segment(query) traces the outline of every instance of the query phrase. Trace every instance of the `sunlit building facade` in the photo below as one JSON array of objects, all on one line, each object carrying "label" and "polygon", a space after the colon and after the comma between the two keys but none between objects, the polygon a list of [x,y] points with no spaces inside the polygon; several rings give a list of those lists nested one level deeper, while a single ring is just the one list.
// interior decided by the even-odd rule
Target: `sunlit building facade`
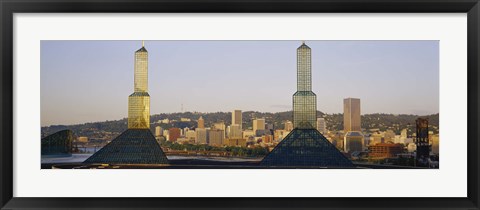
[{"label": "sunlit building facade", "polygon": [[252,124],[253,126],[253,131],[256,136],[260,136],[265,134],[265,119],[261,118],[263,119],[257,119],[253,120]]},{"label": "sunlit building facade", "polygon": [[374,158],[392,158],[399,154],[403,152],[403,145],[399,144],[394,144],[382,143],[378,143],[380,144],[373,145],[369,147],[369,157]]},{"label": "sunlit building facade", "polygon": [[361,131],[361,120],[360,103],[360,99],[352,98],[348,98],[344,99],[344,130],[345,132],[354,131]]},{"label": "sunlit building facade", "polygon": [[234,110],[232,113],[232,125],[239,125],[241,131],[242,129],[242,111],[240,110]]},{"label": "sunlit building facade", "polygon": [[316,128],[316,95],[312,92],[311,65],[311,48],[304,43],[297,49],[297,92],[293,96],[293,127],[296,128],[305,129]]},{"label": "sunlit building facade", "polygon": [[284,123],[285,127],[284,125],[284,130],[288,131],[288,132],[293,130],[293,123],[291,121],[287,121]]},{"label": "sunlit building facade", "polygon": [[172,127],[174,128],[170,128],[169,131],[169,136],[168,140],[171,141],[175,142],[181,135],[181,132],[179,128]]},{"label": "sunlit building facade", "polygon": [[202,117],[201,115],[197,122],[198,125],[196,126],[199,128],[205,128],[204,121],[204,119]]},{"label": "sunlit building facade", "polygon": [[195,130],[196,136],[195,143],[200,144],[208,144],[208,134],[209,134],[207,129],[203,128],[198,128]]},{"label": "sunlit building facade", "polygon": [[222,146],[224,143],[224,132],[223,130],[215,129],[211,129],[209,132],[209,136],[208,145],[215,146]]},{"label": "sunlit building facade", "polygon": [[163,135],[163,128],[159,126],[156,126],[155,129],[155,137],[159,137]]},{"label": "sunlit building facade", "polygon": [[242,131],[240,125],[236,124],[230,126],[229,138],[242,138]]},{"label": "sunlit building facade", "polygon": [[148,53],[144,46],[144,42],[142,40],[142,48],[141,48],[135,52],[134,75],[134,92],[129,96],[128,105],[128,129],[149,129],[150,125],[150,97],[148,93]]},{"label": "sunlit building facade", "polygon": [[226,136],[226,127],[225,123],[221,122],[217,122],[219,123],[214,123],[214,124],[213,128],[217,130],[221,130],[222,132],[223,138],[227,137]]},{"label": "sunlit building facade", "polygon": [[324,118],[317,118],[317,130],[322,134],[326,134],[326,123]]}]

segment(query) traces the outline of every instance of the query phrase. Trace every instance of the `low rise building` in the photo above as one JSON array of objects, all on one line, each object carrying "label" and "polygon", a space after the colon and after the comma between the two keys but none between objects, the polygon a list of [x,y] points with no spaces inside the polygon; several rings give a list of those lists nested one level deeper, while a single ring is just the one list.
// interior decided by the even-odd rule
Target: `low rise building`
[{"label": "low rise building", "polygon": [[369,148],[369,157],[378,158],[389,158],[396,157],[396,155],[402,153],[403,151],[403,145],[399,144],[377,143],[379,144],[371,145]]},{"label": "low rise building", "polygon": [[240,138],[229,138],[231,139],[226,139],[225,141],[225,145],[228,146],[235,146],[246,147],[246,139]]}]

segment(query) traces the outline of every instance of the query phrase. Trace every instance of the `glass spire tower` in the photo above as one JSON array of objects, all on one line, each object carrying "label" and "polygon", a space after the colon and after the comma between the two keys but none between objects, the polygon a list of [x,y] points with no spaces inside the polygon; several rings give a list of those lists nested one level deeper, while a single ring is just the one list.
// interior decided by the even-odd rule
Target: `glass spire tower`
[{"label": "glass spire tower", "polygon": [[297,92],[293,96],[293,124],[294,128],[307,129],[316,128],[316,95],[312,92],[311,65],[311,48],[309,47],[303,42],[301,46],[297,48]]},{"label": "glass spire tower", "polygon": [[128,105],[128,129],[149,129],[150,125],[150,98],[148,92],[148,53],[144,45],[144,41],[142,41],[142,47],[135,52],[134,75],[134,92],[129,96]]}]

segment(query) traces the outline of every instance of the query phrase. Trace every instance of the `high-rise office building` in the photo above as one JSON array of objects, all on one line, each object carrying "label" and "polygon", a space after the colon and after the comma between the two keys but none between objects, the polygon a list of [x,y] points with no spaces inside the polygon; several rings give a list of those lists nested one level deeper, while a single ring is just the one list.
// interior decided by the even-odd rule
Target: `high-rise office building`
[{"label": "high-rise office building", "polygon": [[229,138],[242,138],[242,131],[240,127],[240,125],[236,124],[230,126]]},{"label": "high-rise office building", "polygon": [[361,120],[360,103],[360,99],[352,98],[347,98],[345,99],[344,100],[344,129],[345,133],[349,132],[350,131],[361,131]]},{"label": "high-rise office building", "polygon": [[221,122],[217,122],[219,123],[214,123],[214,128],[217,130],[221,130],[223,134],[223,138],[227,137],[226,136],[225,133],[226,135],[226,128],[225,123]]},{"label": "high-rise office building", "polygon": [[142,48],[141,48],[135,52],[134,71],[134,92],[129,96],[128,105],[128,129],[150,129],[150,97],[148,93],[148,53],[144,46],[144,42],[142,40]]},{"label": "high-rise office building", "polygon": [[234,125],[236,124],[240,126],[240,130],[242,130],[242,111],[240,110],[234,110],[232,113],[232,123],[230,124]]},{"label": "high-rise office building", "polygon": [[293,122],[294,128],[299,128],[303,129],[316,128],[316,95],[312,91],[311,66],[311,48],[309,47],[303,42],[301,46],[297,48],[297,92],[293,96]]},{"label": "high-rise office building", "polygon": [[324,118],[317,118],[317,129],[321,134],[325,134],[326,132],[326,123]]},{"label": "high-rise office building", "polygon": [[290,121],[286,121],[284,125],[285,125],[284,128],[284,130],[288,131],[288,132],[293,130],[293,123]]},{"label": "high-rise office building", "polygon": [[416,154],[417,166],[425,166],[426,164],[426,159],[429,158],[430,148],[428,130],[429,119],[427,118],[417,118],[416,123],[416,136],[415,140],[416,148]]},{"label": "high-rise office building", "polygon": [[204,124],[204,120],[201,115],[200,118],[199,117],[197,124],[198,122],[197,128],[205,128]]},{"label": "high-rise office building", "polygon": [[157,138],[161,136],[162,136],[163,132],[163,128],[159,127],[161,126],[156,126],[155,129],[155,137],[157,137]]},{"label": "high-rise office building", "polygon": [[265,132],[265,119],[257,119],[253,120],[253,131],[256,136],[260,136],[264,134]]},{"label": "high-rise office building", "polygon": [[181,136],[181,132],[179,128],[177,128],[173,127],[175,128],[170,128],[169,131],[169,136],[168,140],[171,141],[177,141],[177,139]]},{"label": "high-rise office building", "polygon": [[209,134],[207,129],[203,128],[198,128],[195,130],[196,136],[195,142],[198,144],[208,144],[208,134]]},{"label": "high-rise office building", "polygon": [[208,144],[214,146],[222,146],[224,142],[224,131],[222,130],[215,129],[211,129],[209,132],[209,137]]}]

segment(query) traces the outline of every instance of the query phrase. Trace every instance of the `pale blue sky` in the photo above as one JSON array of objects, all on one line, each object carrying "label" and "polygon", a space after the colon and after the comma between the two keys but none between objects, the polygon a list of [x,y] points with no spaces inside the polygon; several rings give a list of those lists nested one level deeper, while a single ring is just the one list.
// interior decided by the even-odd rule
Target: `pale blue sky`
[{"label": "pale blue sky", "polygon": [[[249,111],[275,112],[291,110],[292,104],[292,95],[296,89],[296,48],[302,43],[298,41],[145,41],[145,46],[149,53],[149,93],[151,97],[151,114],[180,112],[182,103],[186,111],[212,112],[238,109]],[[439,112],[439,41],[305,41],[312,49],[312,70],[313,90],[317,95],[317,109],[327,113],[343,113],[342,98],[353,97],[361,99],[362,114],[375,113],[410,114],[431,114]],[[134,52],[141,47],[141,41],[41,41],[41,126],[55,124],[71,124],[120,119],[127,116],[128,95],[133,92],[133,80]]]}]

